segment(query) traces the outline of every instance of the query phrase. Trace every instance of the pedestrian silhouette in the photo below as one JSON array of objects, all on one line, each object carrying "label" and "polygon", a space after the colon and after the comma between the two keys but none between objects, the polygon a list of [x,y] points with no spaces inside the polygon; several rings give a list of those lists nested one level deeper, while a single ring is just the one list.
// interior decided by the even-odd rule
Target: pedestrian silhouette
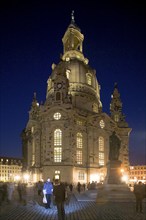
[{"label": "pedestrian silhouette", "polygon": [[64,205],[66,197],[65,199],[65,197],[66,193],[65,184],[61,183],[57,178],[55,181],[53,193],[54,197],[55,203],[57,207],[58,216],[58,220],[65,220],[65,210]]},{"label": "pedestrian silhouette", "polygon": [[134,186],[134,192],[136,199],[136,212],[138,212],[142,213],[142,208],[143,210],[142,203],[142,202],[144,198],[144,186],[140,180],[137,185],[136,183]]}]

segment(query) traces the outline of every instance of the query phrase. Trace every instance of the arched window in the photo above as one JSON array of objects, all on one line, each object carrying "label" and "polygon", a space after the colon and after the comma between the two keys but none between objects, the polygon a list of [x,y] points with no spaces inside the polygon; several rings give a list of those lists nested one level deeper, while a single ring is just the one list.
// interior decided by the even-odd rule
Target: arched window
[{"label": "arched window", "polygon": [[77,148],[82,148],[83,146],[83,140],[82,133],[77,133],[77,140],[76,138],[77,144]]},{"label": "arched window", "polygon": [[60,129],[56,129],[54,132],[54,146],[61,146],[62,144],[62,131]]},{"label": "arched window", "polygon": [[86,81],[88,85],[92,85],[92,75],[89,73],[87,73],[86,76]]},{"label": "arched window", "polygon": [[99,151],[104,151],[104,138],[100,136],[99,139]]},{"label": "arched window", "polygon": [[99,165],[103,166],[104,164],[104,138],[100,136],[99,139]]},{"label": "arched window", "polygon": [[76,152],[76,158],[77,164],[82,164],[82,152],[83,142],[83,138],[82,133],[78,132],[76,138],[76,145],[77,149]]}]

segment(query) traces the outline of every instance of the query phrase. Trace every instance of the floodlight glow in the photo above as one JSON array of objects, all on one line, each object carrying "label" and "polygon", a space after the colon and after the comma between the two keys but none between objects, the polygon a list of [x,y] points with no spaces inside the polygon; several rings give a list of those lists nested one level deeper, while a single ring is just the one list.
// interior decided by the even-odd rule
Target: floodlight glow
[{"label": "floodlight glow", "polygon": [[91,174],[90,177],[90,182],[96,182],[94,181],[99,182],[100,180],[100,176],[97,174]]},{"label": "floodlight glow", "polygon": [[125,182],[129,181],[128,180],[128,176],[127,175],[123,175],[122,177],[122,181]]},{"label": "floodlight glow", "polygon": [[17,174],[14,178],[15,181],[19,181],[20,180],[20,176],[18,175]]},{"label": "floodlight glow", "polygon": [[23,176],[26,181],[28,181],[30,176],[28,174],[24,174],[24,176]]}]

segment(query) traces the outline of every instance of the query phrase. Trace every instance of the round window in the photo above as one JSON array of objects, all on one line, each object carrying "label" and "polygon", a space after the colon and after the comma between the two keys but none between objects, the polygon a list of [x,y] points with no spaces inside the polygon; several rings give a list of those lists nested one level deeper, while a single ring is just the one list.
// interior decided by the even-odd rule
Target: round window
[{"label": "round window", "polygon": [[105,126],[105,122],[102,120],[100,120],[100,127],[103,129]]},{"label": "round window", "polygon": [[53,117],[54,117],[55,120],[59,120],[61,118],[61,114],[58,112],[56,112]]}]

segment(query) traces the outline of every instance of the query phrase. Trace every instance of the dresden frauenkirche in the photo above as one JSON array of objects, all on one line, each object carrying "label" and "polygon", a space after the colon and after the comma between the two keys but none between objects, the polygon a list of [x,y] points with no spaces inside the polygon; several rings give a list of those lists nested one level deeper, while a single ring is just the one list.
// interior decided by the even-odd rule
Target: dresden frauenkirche
[{"label": "dresden frauenkirche", "polygon": [[26,126],[21,135],[22,141],[23,163],[23,172],[28,172],[32,182],[36,182],[42,179],[46,180],[49,176],[52,181],[57,178],[64,182],[72,183],[76,184],[78,182],[86,184],[90,182],[103,182],[107,174],[107,166],[109,159],[109,151],[110,143],[109,138],[114,131],[120,142],[119,159],[121,162],[121,167],[124,172],[128,172],[129,162],[129,135],[131,131],[122,111],[122,104],[117,84],[113,85],[113,89],[109,107],[110,111],[109,115],[102,111],[102,103],[100,99],[100,86],[96,76],[96,71],[88,64],[89,60],[83,56],[83,46],[84,36],[81,32],[80,28],[76,25],[73,13],[71,17],[71,22],[66,31],[62,39],[63,45],[63,51],[58,64],[52,64],[52,71],[47,80],[46,98],[44,103],[39,104],[35,92],[29,112],[29,118]]}]

